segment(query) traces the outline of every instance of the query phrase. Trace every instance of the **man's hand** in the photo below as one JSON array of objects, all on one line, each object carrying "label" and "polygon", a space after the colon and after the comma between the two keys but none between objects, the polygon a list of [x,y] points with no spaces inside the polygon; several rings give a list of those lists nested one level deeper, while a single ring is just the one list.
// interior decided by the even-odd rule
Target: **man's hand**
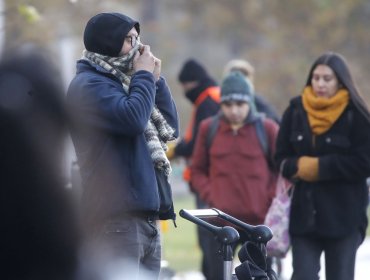
[{"label": "man's hand", "polygon": [[167,143],[168,151],[167,149],[166,155],[169,160],[171,160],[175,158],[175,152],[176,142],[174,141],[172,141]]},{"label": "man's hand", "polygon": [[150,46],[148,45],[144,45],[142,49],[142,52],[137,52],[134,58],[133,63],[134,68],[135,72],[142,70],[148,71],[153,74],[155,67],[155,62],[156,58],[153,55],[150,50]]},{"label": "man's hand", "polygon": [[161,60],[155,57],[154,56],[155,60],[155,64],[154,71],[153,73],[156,80],[157,81],[159,80],[161,72]]}]

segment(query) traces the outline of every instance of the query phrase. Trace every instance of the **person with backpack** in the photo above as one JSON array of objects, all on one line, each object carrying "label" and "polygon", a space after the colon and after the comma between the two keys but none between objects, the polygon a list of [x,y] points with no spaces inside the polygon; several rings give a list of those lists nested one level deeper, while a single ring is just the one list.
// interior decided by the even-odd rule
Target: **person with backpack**
[{"label": "person with backpack", "polygon": [[[233,59],[228,62],[224,68],[224,76],[233,71],[239,71],[246,77],[250,80],[253,85],[254,81],[254,75],[255,71],[253,66],[246,60],[240,59]],[[273,120],[278,124],[280,124],[281,119],[276,109],[264,98],[263,98],[261,94],[254,92],[254,97],[256,109],[258,112],[263,113],[269,118]]]},{"label": "person with backpack", "polygon": [[326,280],[354,280],[354,276],[356,253],[366,234],[367,221],[368,191],[366,180],[370,173],[370,113],[353,80],[345,59],[340,54],[328,52],[319,56],[312,65],[305,85],[300,95],[292,99],[283,116],[277,141],[276,162],[280,166],[284,177],[295,182],[292,197],[289,228],[292,246],[293,274],[291,280],[312,280],[319,279],[321,253],[325,253]]},{"label": "person with backpack", "polygon": [[[217,116],[211,117],[201,122],[193,154],[191,168],[191,182],[193,187],[210,207],[214,207],[247,223],[255,225],[262,224],[275,192],[277,173],[272,159],[275,151],[275,142],[279,127],[273,120],[266,118],[255,110],[253,95],[253,88],[248,80],[241,72],[233,71],[224,78],[221,88],[221,111]],[[207,253],[211,262],[212,270],[209,279],[215,280],[223,278],[222,256],[218,252],[219,246],[212,234],[208,234],[209,241],[212,245]],[[247,241],[244,233],[240,232],[241,237],[240,242]]]}]

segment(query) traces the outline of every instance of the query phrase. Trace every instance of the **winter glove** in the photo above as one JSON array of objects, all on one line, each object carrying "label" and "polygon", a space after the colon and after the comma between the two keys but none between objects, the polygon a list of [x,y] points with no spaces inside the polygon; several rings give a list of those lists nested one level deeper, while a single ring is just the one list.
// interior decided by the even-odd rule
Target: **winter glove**
[{"label": "winter glove", "polygon": [[316,157],[303,156],[298,159],[298,171],[295,175],[295,177],[299,177],[298,178],[308,182],[314,182],[318,180],[319,176],[319,159],[320,158]]}]

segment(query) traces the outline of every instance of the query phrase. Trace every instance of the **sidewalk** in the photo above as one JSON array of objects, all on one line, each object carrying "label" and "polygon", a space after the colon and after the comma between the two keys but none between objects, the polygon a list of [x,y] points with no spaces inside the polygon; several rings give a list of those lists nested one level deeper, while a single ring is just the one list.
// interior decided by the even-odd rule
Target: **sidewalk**
[{"label": "sidewalk", "polygon": [[[356,260],[355,276],[355,280],[366,280],[370,279],[370,237],[367,237],[363,243],[358,250]],[[289,280],[292,272],[292,267],[291,265],[292,259],[290,251],[287,256],[283,261],[283,272],[280,280]],[[325,267],[324,260],[322,256],[321,261],[320,280],[325,280],[325,274],[324,276]]]},{"label": "sidewalk", "polygon": [[[357,256],[355,272],[355,280],[368,280],[370,276],[370,237],[367,237],[364,242],[360,247],[358,251]],[[174,280],[204,280],[204,278],[200,272],[194,271],[190,271],[188,272],[179,274],[172,278]],[[281,276],[281,280],[289,280],[291,276],[292,270],[291,262],[292,260],[290,251],[287,256],[283,261],[283,271]],[[324,276],[325,266],[322,257],[321,264],[322,268],[320,272],[320,280],[325,280],[325,274]],[[237,261],[237,259],[234,260]]]}]

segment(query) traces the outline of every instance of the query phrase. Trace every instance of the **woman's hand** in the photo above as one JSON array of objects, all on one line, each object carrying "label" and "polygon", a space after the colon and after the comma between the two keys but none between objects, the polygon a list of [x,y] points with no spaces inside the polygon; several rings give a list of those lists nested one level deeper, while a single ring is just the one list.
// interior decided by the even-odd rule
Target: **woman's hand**
[{"label": "woman's hand", "polygon": [[303,156],[298,159],[298,170],[295,176],[298,178],[308,182],[314,182],[318,180],[319,178],[319,158],[317,157]]}]

